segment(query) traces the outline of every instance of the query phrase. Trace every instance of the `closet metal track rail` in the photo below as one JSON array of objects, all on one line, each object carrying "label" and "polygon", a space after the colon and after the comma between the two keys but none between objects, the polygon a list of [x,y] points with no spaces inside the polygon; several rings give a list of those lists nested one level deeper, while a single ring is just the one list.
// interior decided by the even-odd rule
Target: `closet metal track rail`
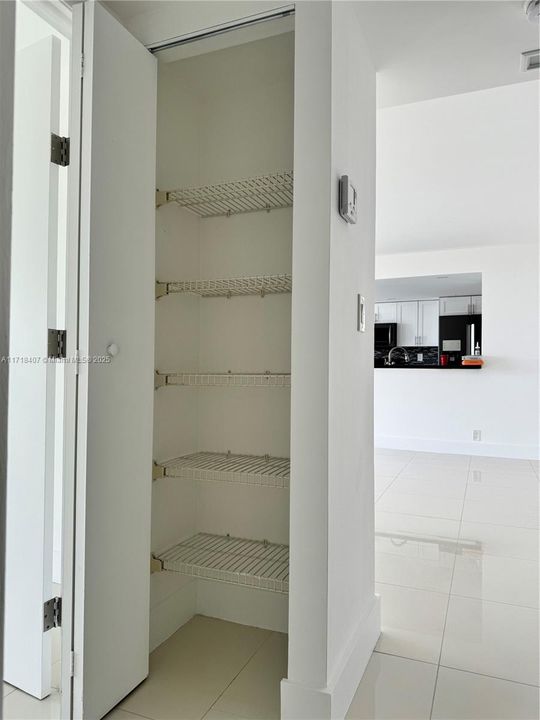
[{"label": "closet metal track rail", "polygon": [[156,191],[156,207],[173,202],[202,218],[222,216],[254,212],[269,211],[274,209],[291,207],[293,203],[293,171],[284,171],[276,173],[212,185],[167,191]]},{"label": "closet metal track rail", "polygon": [[289,588],[289,547],[285,545],[226,536],[203,533],[199,533],[154,556],[152,564],[153,569],[171,571],[194,577],[217,581],[285,594]]},{"label": "closet metal track rail", "polygon": [[155,463],[153,471],[153,479],[158,479],[162,477],[172,477],[198,481],[222,482],[281,488],[289,487],[290,469],[290,459],[267,455],[263,456],[212,452],[199,452],[179,457],[162,463]]},{"label": "closet metal track rail", "polygon": [[260,276],[207,280],[168,282],[156,282],[156,299],[171,294],[190,294],[205,297],[225,297],[259,295],[263,297],[268,294],[283,294],[292,292],[292,274],[281,274],[277,275]]},{"label": "closet metal track rail", "polygon": [[199,373],[187,372],[163,373],[155,371],[155,389],[167,386],[216,387],[257,388],[288,388],[291,384],[291,373],[273,373],[268,371],[263,373],[234,373],[230,372],[220,373]]}]

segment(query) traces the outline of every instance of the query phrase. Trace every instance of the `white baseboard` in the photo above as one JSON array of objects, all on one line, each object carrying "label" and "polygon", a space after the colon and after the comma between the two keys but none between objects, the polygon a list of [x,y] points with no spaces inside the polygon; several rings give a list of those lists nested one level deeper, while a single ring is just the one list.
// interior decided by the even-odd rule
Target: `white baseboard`
[{"label": "white baseboard", "polygon": [[150,608],[150,653],[172,635],[183,625],[191,619],[195,613],[197,586],[196,581],[192,581],[174,592],[166,596],[162,601]]},{"label": "white baseboard", "polygon": [[345,649],[342,662],[325,688],[315,688],[288,680],[281,680],[281,720],[342,720],[345,716],[366,668],[380,634],[380,598],[375,596],[369,611],[360,622],[348,648]]},{"label": "white baseboard", "polygon": [[288,633],[288,595],[268,591],[211,581],[203,579],[198,579],[196,613],[232,622],[284,633]]},{"label": "white baseboard", "polygon": [[396,449],[424,452],[434,452],[519,459],[536,459],[539,455],[539,446],[466,441],[462,442],[438,439],[407,437],[383,436],[375,436],[375,448]]}]

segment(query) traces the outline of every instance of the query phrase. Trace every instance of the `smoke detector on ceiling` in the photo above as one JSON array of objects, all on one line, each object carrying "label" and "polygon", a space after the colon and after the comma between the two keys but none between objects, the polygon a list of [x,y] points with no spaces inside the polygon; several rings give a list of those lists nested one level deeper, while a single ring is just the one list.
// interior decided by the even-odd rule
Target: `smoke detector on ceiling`
[{"label": "smoke detector on ceiling", "polygon": [[524,9],[527,16],[530,22],[539,22],[540,14],[540,0],[525,0],[524,5]]}]

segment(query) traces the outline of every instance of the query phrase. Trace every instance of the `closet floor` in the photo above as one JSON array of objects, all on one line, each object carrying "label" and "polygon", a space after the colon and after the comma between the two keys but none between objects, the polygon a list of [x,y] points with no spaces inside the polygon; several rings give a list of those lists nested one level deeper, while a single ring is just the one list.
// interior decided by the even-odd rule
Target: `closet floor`
[{"label": "closet floor", "polygon": [[184,720],[247,718],[279,718],[280,704],[280,680],[287,675],[287,635],[200,616],[196,616],[151,654],[149,678],[130,694],[109,716],[110,720],[133,720],[140,716],[153,720]]}]

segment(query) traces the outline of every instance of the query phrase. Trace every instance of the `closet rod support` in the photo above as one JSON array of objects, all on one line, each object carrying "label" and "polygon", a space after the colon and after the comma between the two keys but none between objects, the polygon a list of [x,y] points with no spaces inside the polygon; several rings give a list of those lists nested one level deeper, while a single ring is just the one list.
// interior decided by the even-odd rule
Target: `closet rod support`
[{"label": "closet rod support", "polygon": [[156,196],[155,200],[156,208],[158,208],[168,203],[169,201],[169,192],[165,191],[156,190]]},{"label": "closet rod support", "polygon": [[152,472],[152,480],[156,480],[165,477],[165,469],[164,467],[159,465],[155,462],[153,463]]},{"label": "closet rod support", "polygon": [[150,573],[152,574],[163,571],[163,561],[159,559],[152,554],[150,558]]},{"label": "closet rod support", "polygon": [[168,283],[164,282],[156,282],[155,293],[155,299],[157,300],[162,297],[168,295],[169,293]]},{"label": "closet rod support", "polygon": [[155,371],[154,378],[154,386],[155,390],[156,390],[167,385],[167,376],[166,374],[162,374],[157,371]]}]

